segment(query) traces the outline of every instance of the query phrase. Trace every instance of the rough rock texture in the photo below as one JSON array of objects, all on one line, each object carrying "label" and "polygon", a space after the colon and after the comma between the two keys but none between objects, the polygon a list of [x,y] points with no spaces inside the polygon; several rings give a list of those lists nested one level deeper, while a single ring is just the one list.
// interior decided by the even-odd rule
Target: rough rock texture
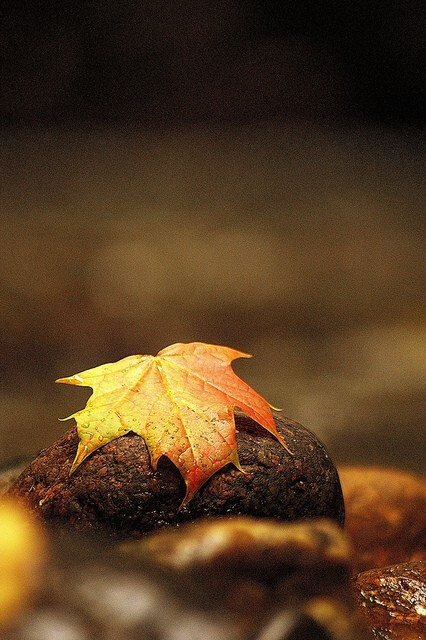
[{"label": "rough rock texture", "polygon": [[354,583],[360,604],[376,638],[383,640],[424,640],[426,636],[426,562],[418,562],[397,564],[381,569],[375,569],[363,572],[358,575]]},{"label": "rough rock texture", "polygon": [[338,467],[344,496],[346,515],[345,528],[353,543],[355,551],[354,560],[354,573],[376,567],[418,560],[426,560],[426,482],[420,477],[397,469],[363,466]]},{"label": "rough rock texture", "polygon": [[180,512],[179,507],[185,494],[184,483],[178,471],[166,457],[160,459],[157,471],[153,471],[145,443],[141,437],[131,434],[118,438],[93,453],[70,478],[69,470],[77,448],[77,433],[74,427],[49,448],[45,449],[21,475],[11,489],[11,493],[25,498],[44,520],[56,526],[66,526],[83,531],[101,531],[118,538],[135,537],[167,525],[180,523],[207,515],[248,514],[254,516],[289,520],[318,517],[332,518],[341,524],[344,519],[344,505],[338,474],[323,446],[313,434],[301,425],[280,416],[275,416],[276,424],[294,455],[290,455],[271,435],[246,416],[237,413],[236,417],[238,450],[244,473],[229,465],[214,475]]}]

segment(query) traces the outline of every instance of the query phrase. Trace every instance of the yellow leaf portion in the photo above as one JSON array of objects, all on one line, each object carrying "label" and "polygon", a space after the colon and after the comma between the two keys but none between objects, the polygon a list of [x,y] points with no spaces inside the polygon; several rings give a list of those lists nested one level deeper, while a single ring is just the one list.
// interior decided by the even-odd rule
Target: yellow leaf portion
[{"label": "yellow leaf portion", "polygon": [[238,407],[276,437],[287,450],[285,443],[276,429],[269,403],[234,373],[230,364],[236,358],[252,356],[230,348],[198,342],[174,344],[160,351],[157,356],[137,355],[127,357],[117,362],[102,365],[56,382],[91,387],[93,392],[85,408],[66,418],[75,418],[80,441],[70,474],[94,451],[105,444],[131,431],[139,435],[145,440],[154,470],[161,455],[167,456],[178,468],[186,483],[186,496],[181,506],[187,503],[210,476],[230,462],[241,470],[237,450],[234,416],[234,408]]}]

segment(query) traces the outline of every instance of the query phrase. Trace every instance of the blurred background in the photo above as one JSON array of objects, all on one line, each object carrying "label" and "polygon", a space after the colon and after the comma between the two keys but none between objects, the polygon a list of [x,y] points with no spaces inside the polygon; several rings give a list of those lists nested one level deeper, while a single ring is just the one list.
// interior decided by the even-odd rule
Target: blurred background
[{"label": "blurred background", "polygon": [[135,353],[152,353],[174,342],[203,341],[226,345],[254,354],[254,359],[235,362],[235,370],[273,404],[320,435],[336,462],[388,464],[424,472],[425,376],[424,220],[425,198],[425,5],[419,0],[396,2],[338,0],[278,3],[267,0],[89,0],[19,3],[5,0],[0,35],[2,55],[0,112],[2,122],[1,161],[0,344],[0,462],[34,453],[53,442],[68,426],[56,420],[82,408],[91,391],[53,384],[55,379]]}]

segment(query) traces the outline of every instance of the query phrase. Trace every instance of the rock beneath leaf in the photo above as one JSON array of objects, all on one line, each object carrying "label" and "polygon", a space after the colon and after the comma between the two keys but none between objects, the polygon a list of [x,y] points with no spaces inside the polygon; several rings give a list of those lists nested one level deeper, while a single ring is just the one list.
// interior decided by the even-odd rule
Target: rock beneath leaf
[{"label": "rock beneath leaf", "polygon": [[381,640],[424,640],[426,636],[426,562],[418,562],[397,564],[381,569],[374,569],[362,572],[358,575],[354,583],[360,605],[372,630],[375,637]]},{"label": "rock beneath leaf", "polygon": [[70,476],[69,472],[77,449],[78,437],[74,427],[49,448],[43,450],[12,486],[10,493],[24,498],[43,519],[55,527],[66,527],[81,531],[99,531],[120,539],[139,536],[170,524],[177,524],[207,516],[244,514],[281,520],[290,520],[320,517],[330,518],[342,524],[344,519],[344,505],[338,474],[324,447],[314,435],[300,424],[275,415],[276,425],[294,455],[292,455],[270,434],[245,415],[238,413],[236,419],[238,451],[244,473],[229,464],[212,476],[187,505],[179,510],[185,491],[183,479],[174,465],[165,456],[160,459],[157,470],[153,470],[144,440],[139,436],[131,433],[110,442],[96,451]]},{"label": "rock beneath leaf", "polygon": [[368,569],[393,564],[418,560],[426,560],[426,482],[420,477],[397,469],[363,466],[338,467],[345,501],[346,517],[345,528],[352,541],[355,550],[354,563],[354,573]]}]

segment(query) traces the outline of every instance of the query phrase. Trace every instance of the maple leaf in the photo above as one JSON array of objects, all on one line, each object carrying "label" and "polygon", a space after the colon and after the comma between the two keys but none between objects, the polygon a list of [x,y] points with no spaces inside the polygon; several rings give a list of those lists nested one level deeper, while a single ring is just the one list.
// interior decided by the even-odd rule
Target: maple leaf
[{"label": "maple leaf", "polygon": [[176,466],[186,482],[186,494],[181,507],[189,501],[200,487],[218,470],[231,462],[242,472],[237,450],[234,408],[237,407],[274,435],[287,450],[287,446],[276,428],[270,404],[233,372],[231,362],[236,358],[252,356],[230,348],[198,342],[174,344],[160,351],[157,355],[133,355],[113,363],[105,364],[66,378],[60,378],[55,382],[92,387],[93,391],[84,409],[63,419],[75,418],[80,441],[70,474],[96,449],[130,431],[140,435],[146,443],[154,471],[160,457],[166,455]]}]

